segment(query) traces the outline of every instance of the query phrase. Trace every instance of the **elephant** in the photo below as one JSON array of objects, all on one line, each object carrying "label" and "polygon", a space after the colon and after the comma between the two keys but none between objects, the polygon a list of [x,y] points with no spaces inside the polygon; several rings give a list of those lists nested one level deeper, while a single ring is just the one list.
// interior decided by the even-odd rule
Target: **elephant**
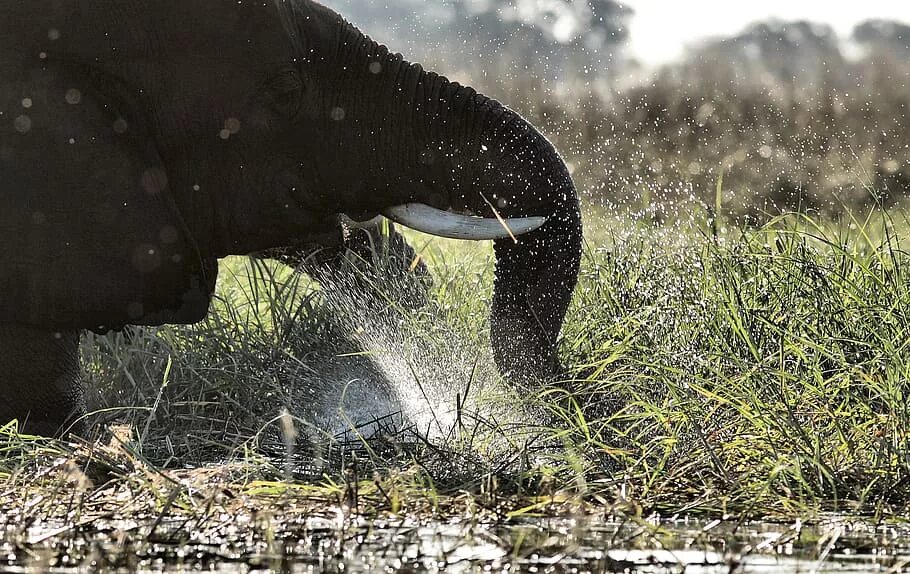
[{"label": "elephant", "polygon": [[499,102],[411,62],[373,40],[328,8],[310,0],[235,1],[0,0],[0,293],[0,425],[16,418],[27,431],[51,436],[65,428],[80,433],[85,408],[78,352],[80,332],[138,325],[187,324],[203,320],[213,295],[219,258],[295,246],[345,244],[338,218],[364,222],[381,214],[405,226],[441,236],[494,241],[496,264],[490,315],[490,339],[496,367],[509,379],[532,382],[552,377],[558,368],[557,341],[576,284],[582,249],[582,220],[577,192],[567,167],[553,145],[520,115]]}]

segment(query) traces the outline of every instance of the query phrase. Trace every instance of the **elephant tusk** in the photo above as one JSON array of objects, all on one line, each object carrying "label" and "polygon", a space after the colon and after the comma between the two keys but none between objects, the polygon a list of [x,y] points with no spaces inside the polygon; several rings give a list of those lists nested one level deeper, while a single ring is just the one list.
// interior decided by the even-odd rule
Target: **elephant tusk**
[{"label": "elephant tusk", "polygon": [[382,212],[384,216],[395,222],[416,230],[437,236],[455,239],[480,240],[502,239],[524,234],[537,229],[545,223],[548,218],[538,216],[532,217],[505,219],[470,216],[445,211],[420,203],[409,203],[388,208]]}]

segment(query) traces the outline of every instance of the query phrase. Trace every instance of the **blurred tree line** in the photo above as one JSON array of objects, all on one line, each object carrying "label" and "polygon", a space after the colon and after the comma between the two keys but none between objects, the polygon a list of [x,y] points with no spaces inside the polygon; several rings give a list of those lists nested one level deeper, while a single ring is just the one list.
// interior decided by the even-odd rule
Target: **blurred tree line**
[{"label": "blurred tree line", "polygon": [[449,76],[474,79],[481,74],[493,85],[507,85],[518,88],[546,86],[552,90],[560,85],[576,85],[581,78],[603,81],[620,68],[618,49],[627,38],[626,20],[632,11],[613,0],[391,0],[382,2],[371,0],[323,0],[377,40],[389,44],[409,58],[446,71]]},{"label": "blurred tree line", "polygon": [[[910,194],[910,91],[910,27],[892,22],[869,21],[857,26],[848,42],[842,42],[830,27],[808,22],[756,22],[737,36],[706,42],[691,50],[682,61],[663,67],[647,80],[582,106],[578,112],[585,138],[564,142],[584,166],[585,186],[607,196],[624,196],[629,200],[678,199],[681,193],[705,200],[713,198],[720,173],[724,172],[725,203],[737,213],[758,220],[785,210],[798,209],[826,213],[875,204],[893,205]],[[610,159],[608,169],[599,169],[597,156]],[[598,149],[596,154],[586,156],[584,149]]]},{"label": "blurred tree line", "polygon": [[748,219],[760,220],[787,208],[829,213],[879,203],[889,206],[910,195],[910,91],[910,25],[874,19],[857,25],[849,38],[841,38],[828,26],[811,22],[758,21],[731,37],[707,40],[689,49],[684,59],[645,73],[622,51],[632,11],[613,0],[327,0],[331,5],[379,40],[387,42],[404,53],[515,107],[552,137],[571,163],[580,188],[591,202],[607,205],[672,206],[689,197],[712,205],[721,171],[727,209]]}]

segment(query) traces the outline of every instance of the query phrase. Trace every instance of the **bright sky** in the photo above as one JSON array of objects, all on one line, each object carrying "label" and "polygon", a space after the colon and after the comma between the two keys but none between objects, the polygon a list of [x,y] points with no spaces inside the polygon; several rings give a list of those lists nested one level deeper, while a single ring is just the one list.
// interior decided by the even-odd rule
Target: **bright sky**
[{"label": "bright sky", "polygon": [[751,22],[774,17],[785,20],[805,19],[832,25],[842,38],[847,37],[855,24],[870,18],[885,18],[910,23],[910,1],[906,0],[718,0],[619,0],[636,11],[631,22],[630,47],[633,55],[647,64],[658,64],[680,56],[686,44],[706,36],[728,36],[740,31]]}]

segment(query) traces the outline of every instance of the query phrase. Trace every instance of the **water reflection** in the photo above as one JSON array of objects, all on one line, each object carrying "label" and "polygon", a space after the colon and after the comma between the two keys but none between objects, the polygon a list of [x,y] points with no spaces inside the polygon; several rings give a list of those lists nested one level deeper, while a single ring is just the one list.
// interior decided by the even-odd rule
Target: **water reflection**
[{"label": "water reflection", "polygon": [[31,527],[22,541],[5,540],[1,549],[6,572],[68,571],[89,568],[144,572],[177,572],[188,571],[239,572],[278,571],[298,573],[335,572],[540,572],[563,573],[610,572],[684,572],[688,573],[769,572],[838,572],[901,571],[910,561],[910,529],[902,525],[878,525],[834,516],[816,525],[679,520],[620,521],[585,518],[525,519],[497,524],[478,524],[466,518],[441,521],[406,519],[369,520],[349,517],[339,509],[336,514],[285,521],[279,516],[210,517],[204,524],[115,522],[87,531],[66,525]]}]

